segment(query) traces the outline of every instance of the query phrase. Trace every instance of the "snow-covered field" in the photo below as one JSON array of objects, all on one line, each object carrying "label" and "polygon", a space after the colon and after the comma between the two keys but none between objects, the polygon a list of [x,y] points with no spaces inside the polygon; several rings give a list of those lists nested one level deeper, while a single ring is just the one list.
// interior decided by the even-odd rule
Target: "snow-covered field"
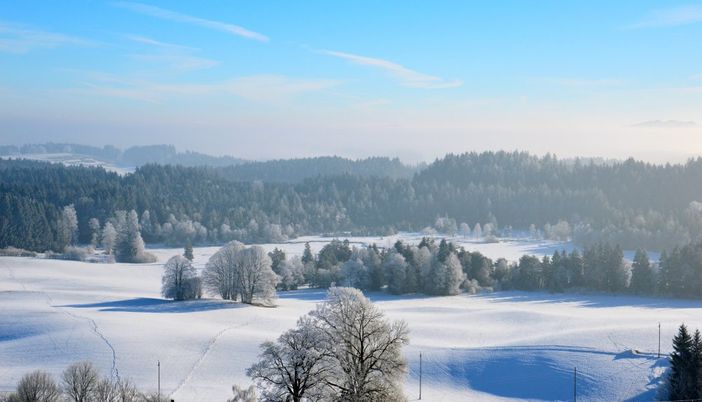
[{"label": "snow-covered field", "polygon": [[[131,379],[143,390],[156,390],[157,361],[161,361],[162,391],[177,401],[225,401],[233,384],[249,384],[244,370],[256,360],[260,342],[277,337],[325,296],[323,291],[307,290],[280,293],[276,308],[253,307],[211,299],[188,302],[167,302],[159,296],[162,263],[181,249],[154,249],[160,261],[151,265],[97,264],[29,258],[0,257],[0,391],[10,391],[23,373],[40,368],[58,375],[72,361],[91,360],[106,373]],[[556,400],[573,399],[573,367],[578,369],[577,390],[579,400],[653,400],[655,383],[665,367],[665,359],[656,359],[659,320],[662,325],[662,352],[670,351],[670,340],[681,321],[693,327],[702,327],[702,301],[675,300],[618,296],[506,292],[448,297],[397,297],[380,294],[369,295],[392,318],[408,321],[411,343],[404,349],[411,369],[405,387],[410,400],[418,397],[419,353],[423,354],[422,401],[500,400],[505,399]],[[518,242],[473,245],[488,256],[514,259],[524,253],[550,253],[563,244]],[[308,239],[315,251],[322,247],[321,238],[302,239],[282,246],[288,253],[299,254]],[[201,268],[216,248],[195,248],[195,264]]]},{"label": "snow-covered field", "polygon": [[1,155],[0,158],[7,159],[24,159],[56,163],[60,163],[69,166],[101,167],[108,171],[114,172],[122,176],[128,173],[132,173],[135,169],[134,167],[120,166],[84,155],[69,153],[39,153],[37,154]]}]

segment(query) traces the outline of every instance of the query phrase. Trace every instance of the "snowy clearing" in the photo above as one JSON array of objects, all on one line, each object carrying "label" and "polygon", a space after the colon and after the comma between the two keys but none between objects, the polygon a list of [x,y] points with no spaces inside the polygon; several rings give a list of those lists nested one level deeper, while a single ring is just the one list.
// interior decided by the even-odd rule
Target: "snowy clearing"
[{"label": "snowy clearing", "polygon": [[[223,401],[230,396],[232,384],[248,385],[245,369],[256,360],[260,342],[275,338],[326,296],[323,290],[304,290],[278,293],[277,308],[254,307],[213,299],[185,302],[165,301],[159,295],[163,262],[181,249],[153,249],[160,261],[153,264],[96,264],[28,258],[0,257],[0,391],[10,391],[23,373],[40,368],[58,375],[67,365],[79,360],[91,360],[107,375],[131,378],[142,390],[156,390],[156,361],[161,360],[162,390],[177,401]],[[407,320],[411,343],[405,349],[410,368],[405,391],[412,401],[418,397],[419,351],[423,353],[423,401],[527,399],[532,400],[565,400],[573,398],[573,367],[578,367],[578,396],[580,400],[653,400],[656,381],[666,367],[665,359],[656,359],[659,320],[662,325],[662,345],[664,354],[670,350],[670,340],[682,321],[693,327],[702,327],[702,301],[676,300],[621,296],[504,292],[444,297],[369,295],[391,318]],[[195,265],[201,268],[217,247],[195,249]],[[526,242],[511,252],[518,258],[526,249],[559,247],[563,244],[537,245]],[[493,256],[486,248],[476,248],[491,257],[505,256],[509,243],[481,244],[498,248]],[[283,245],[290,254],[299,254],[305,239]],[[314,252],[321,248],[321,238],[310,238]]]}]

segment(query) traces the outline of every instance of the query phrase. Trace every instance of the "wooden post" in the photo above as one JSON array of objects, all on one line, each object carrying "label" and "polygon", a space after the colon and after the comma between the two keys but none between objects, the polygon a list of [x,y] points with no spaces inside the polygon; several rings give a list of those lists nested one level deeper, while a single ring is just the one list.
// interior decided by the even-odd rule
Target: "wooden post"
[{"label": "wooden post", "polygon": [[658,357],[660,360],[661,351],[660,353],[661,345],[661,325],[659,321],[658,326]]},{"label": "wooden post", "polygon": [[417,399],[421,400],[422,398],[422,354],[420,351],[419,358],[419,398]]}]

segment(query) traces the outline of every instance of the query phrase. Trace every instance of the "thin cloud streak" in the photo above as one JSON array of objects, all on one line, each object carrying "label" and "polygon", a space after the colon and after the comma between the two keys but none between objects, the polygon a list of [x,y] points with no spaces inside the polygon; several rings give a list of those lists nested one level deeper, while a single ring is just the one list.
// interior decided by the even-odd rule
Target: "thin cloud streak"
[{"label": "thin cloud streak", "polygon": [[654,10],[641,20],[625,27],[627,29],[655,28],[658,27],[671,27],[684,25],[702,22],[702,6],[696,5],[682,6],[668,9]]},{"label": "thin cloud streak", "polygon": [[166,64],[172,69],[180,71],[190,71],[208,69],[216,66],[220,64],[218,61],[210,59],[180,54],[174,54],[166,53],[164,54],[132,54],[127,56],[132,59],[140,62],[159,63]]},{"label": "thin cloud streak", "polygon": [[44,31],[27,27],[22,25],[4,22],[0,22],[0,51],[11,53],[25,53],[37,48],[56,48],[62,46],[88,46],[95,45],[95,42],[88,40],[59,33]]},{"label": "thin cloud streak", "polygon": [[160,41],[152,38],[139,35],[126,35],[125,37],[130,40],[134,42],[153,46],[168,49],[194,50],[198,50],[198,49],[188,46],[170,43]]},{"label": "thin cloud streak", "polygon": [[342,52],[329,50],[319,50],[320,53],[346,60],[354,64],[376,68],[383,70],[400,81],[402,85],[409,87],[430,89],[451,88],[463,85],[461,80],[447,81],[441,78],[418,72],[396,63],[386,60]]},{"label": "thin cloud streak", "polygon": [[193,16],[141,3],[129,2],[118,2],[114,5],[138,13],[161,19],[193,25],[219,31],[257,41],[264,42],[268,42],[269,38],[261,33],[255,32],[237,25]]},{"label": "thin cloud streak", "polygon": [[260,102],[275,102],[287,99],[305,93],[323,90],[338,85],[339,81],[320,79],[299,79],[275,75],[258,75],[238,78],[222,82],[203,84],[179,84],[124,80],[119,81],[119,85],[109,85],[89,83],[84,83],[84,88],[78,88],[67,90],[71,93],[83,95],[93,95],[131,99],[154,103],[159,103],[174,96],[207,96],[219,94],[231,94],[248,100]]}]

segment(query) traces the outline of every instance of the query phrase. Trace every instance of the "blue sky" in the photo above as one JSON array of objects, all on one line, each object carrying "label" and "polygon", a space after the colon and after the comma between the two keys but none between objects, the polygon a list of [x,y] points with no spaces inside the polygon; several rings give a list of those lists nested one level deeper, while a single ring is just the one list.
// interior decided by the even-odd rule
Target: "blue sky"
[{"label": "blue sky", "polygon": [[136,144],[171,143],[183,149],[261,159],[329,154],[357,157],[372,155],[399,156],[408,161],[430,160],[447,152],[493,149],[524,149],[538,153],[552,152],[562,156],[636,157],[654,161],[680,160],[702,152],[702,2],[604,1],[435,1],[334,1],[188,1],[112,2],[90,1],[9,1],[0,3],[0,143],[60,141],[126,146]]}]

